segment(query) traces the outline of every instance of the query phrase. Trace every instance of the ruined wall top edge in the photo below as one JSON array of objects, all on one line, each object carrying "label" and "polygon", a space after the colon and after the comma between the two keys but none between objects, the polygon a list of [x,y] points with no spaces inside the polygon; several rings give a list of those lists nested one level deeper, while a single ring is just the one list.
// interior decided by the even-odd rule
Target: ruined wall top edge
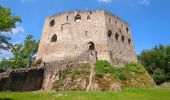
[{"label": "ruined wall top edge", "polygon": [[121,21],[128,26],[130,25],[128,23],[117,16],[106,10],[102,9],[97,9],[99,10],[77,10],[67,11],[55,14],[51,16],[47,16],[47,18],[52,19],[50,18],[58,17],[63,15],[72,14],[87,14],[100,13],[105,13],[103,14],[112,16]]}]

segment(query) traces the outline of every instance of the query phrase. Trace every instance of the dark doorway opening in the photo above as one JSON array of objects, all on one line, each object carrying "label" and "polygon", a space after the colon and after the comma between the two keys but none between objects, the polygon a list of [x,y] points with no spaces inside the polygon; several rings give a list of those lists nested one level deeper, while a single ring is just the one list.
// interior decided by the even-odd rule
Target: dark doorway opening
[{"label": "dark doorway opening", "polygon": [[91,40],[88,44],[89,46],[89,50],[95,50],[95,46],[93,42]]}]

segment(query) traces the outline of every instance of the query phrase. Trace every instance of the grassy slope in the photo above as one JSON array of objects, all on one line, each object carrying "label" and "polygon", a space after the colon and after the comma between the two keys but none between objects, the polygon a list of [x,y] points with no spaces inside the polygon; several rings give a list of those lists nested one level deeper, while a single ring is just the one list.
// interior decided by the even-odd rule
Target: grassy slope
[{"label": "grassy slope", "polygon": [[[58,92],[54,93],[36,92],[1,92],[0,95],[0,100],[170,100],[170,90],[162,89],[138,89],[129,88],[125,89],[121,92],[106,92],[108,91],[102,92],[98,92],[100,91],[94,92],[82,92],[78,91],[74,92]],[[9,99],[4,99],[7,98]]]}]

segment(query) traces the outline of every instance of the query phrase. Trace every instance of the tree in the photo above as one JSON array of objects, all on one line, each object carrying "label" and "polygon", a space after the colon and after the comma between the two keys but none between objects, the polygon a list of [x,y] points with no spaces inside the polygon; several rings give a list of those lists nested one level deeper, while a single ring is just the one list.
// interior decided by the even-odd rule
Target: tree
[{"label": "tree", "polygon": [[36,54],[38,49],[39,41],[37,43],[37,41],[33,39],[33,36],[29,34],[26,38],[23,45],[21,44],[16,44],[12,47],[11,51],[13,55],[13,57],[7,60],[8,59],[4,59],[0,64],[0,68],[6,69],[8,67],[15,69],[16,68],[22,68],[29,67],[31,64],[33,58],[33,54],[34,55]]},{"label": "tree", "polygon": [[33,38],[33,36],[29,34],[26,38],[26,40],[24,42],[24,46],[23,50],[25,54],[25,58],[27,59],[27,67],[29,67],[32,60],[34,54],[37,52],[38,48],[39,42],[36,42]]},{"label": "tree", "polygon": [[164,82],[170,81],[170,44],[169,46],[159,45],[157,47],[156,45],[153,49],[149,50],[146,50],[142,51],[142,52],[138,57],[139,62],[143,64],[144,65],[146,69],[153,78],[157,84],[160,84]]},{"label": "tree", "polygon": [[10,40],[10,38],[5,36],[5,35],[1,33],[3,32],[11,32],[11,28],[12,29],[16,27],[16,23],[19,22],[21,22],[21,18],[17,16],[11,16],[11,12],[10,9],[6,8],[5,8],[0,5],[0,50],[3,49],[4,50],[8,50],[9,49],[11,45],[8,41]]},{"label": "tree", "polygon": [[9,62],[12,63],[12,66],[9,66],[14,69],[17,68],[24,68],[26,65],[26,61],[24,57],[24,53],[23,48],[24,48],[22,44],[15,44],[12,48],[11,53],[12,51],[13,56],[14,57],[10,59]]}]

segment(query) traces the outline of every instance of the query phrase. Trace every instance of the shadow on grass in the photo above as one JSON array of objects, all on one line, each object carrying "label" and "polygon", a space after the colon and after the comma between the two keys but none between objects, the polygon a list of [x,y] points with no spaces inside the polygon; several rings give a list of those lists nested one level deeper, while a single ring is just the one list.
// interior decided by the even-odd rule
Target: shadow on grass
[{"label": "shadow on grass", "polygon": [[0,98],[0,100],[13,100],[15,99],[7,98]]}]

